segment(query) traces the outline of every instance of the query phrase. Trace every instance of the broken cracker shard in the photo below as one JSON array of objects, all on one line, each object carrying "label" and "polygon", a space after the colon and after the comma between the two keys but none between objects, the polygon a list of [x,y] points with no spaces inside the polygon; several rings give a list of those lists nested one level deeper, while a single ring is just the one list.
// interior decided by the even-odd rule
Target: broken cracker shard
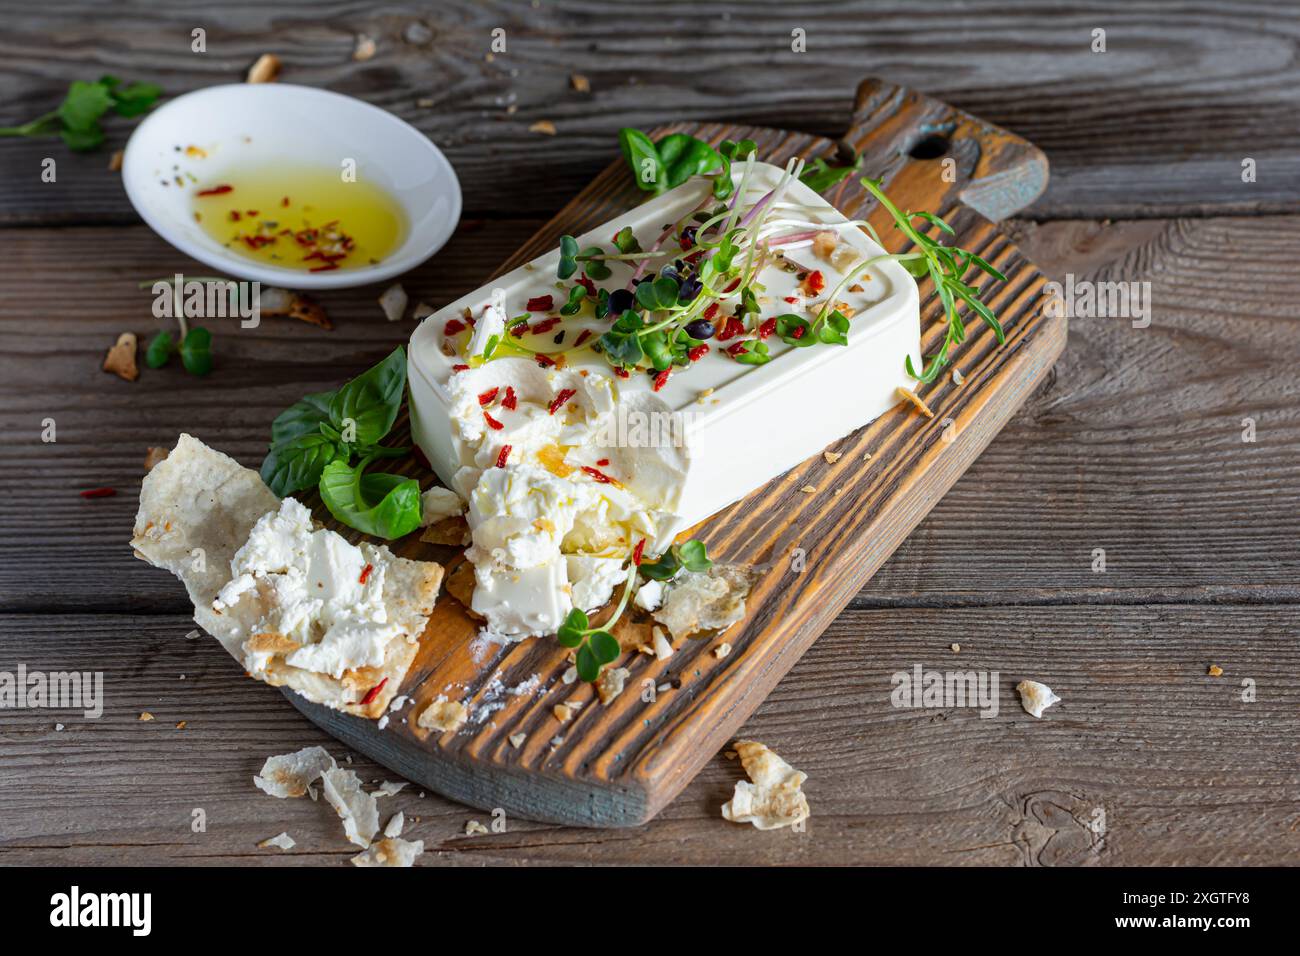
[{"label": "broken cracker shard", "polygon": [[423,840],[409,841],[396,837],[379,839],[364,851],[350,858],[352,865],[360,867],[411,867],[424,850]]},{"label": "broken cracker shard", "polygon": [[1029,680],[1023,680],[1017,685],[1016,689],[1020,696],[1023,709],[1036,718],[1040,719],[1046,709],[1061,700],[1050,688],[1040,682]]},{"label": "broken cracker shard", "polygon": [[745,601],[760,573],[755,567],[744,565],[715,564],[706,572],[683,571],[665,590],[662,605],[653,613],[654,619],[666,627],[676,640],[701,631],[710,630],[722,631],[741,620],[745,614]]},{"label": "broken cracker shard", "polygon": [[134,333],[127,332],[121,334],[114,345],[108,350],[102,365],[103,370],[117,375],[126,381],[132,382],[138,379],[140,373],[136,362],[137,338]]},{"label": "broken cracker shard", "polygon": [[315,800],[315,793],[311,786],[327,771],[336,769],[337,765],[333,757],[320,746],[311,746],[293,753],[269,757],[264,763],[259,774],[253,777],[254,786],[266,793],[277,798],[298,798],[310,793]]},{"label": "broken cracker shard", "polygon": [[417,721],[417,727],[438,732],[454,732],[460,730],[468,720],[468,712],[464,704],[458,701],[450,701],[444,696],[440,696],[424,709]]},{"label": "broken cracker shard", "polygon": [[722,816],[730,822],[749,823],[759,830],[770,830],[794,825],[808,819],[811,811],[801,787],[807,778],[806,774],[796,770],[766,746],[754,741],[740,740],[734,745],[750,781],[737,781],[732,799],[722,806]]}]

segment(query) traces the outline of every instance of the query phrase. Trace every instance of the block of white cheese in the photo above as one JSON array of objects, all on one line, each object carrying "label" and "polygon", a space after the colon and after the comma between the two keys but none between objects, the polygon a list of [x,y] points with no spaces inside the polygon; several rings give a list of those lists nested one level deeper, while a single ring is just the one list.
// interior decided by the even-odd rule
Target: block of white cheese
[{"label": "block of white cheese", "polygon": [[[763,365],[744,364],[727,352],[732,341],[712,339],[706,353],[664,376],[643,368],[621,377],[593,346],[615,318],[596,318],[589,306],[568,317],[558,313],[577,277],[557,282],[558,248],[426,317],[411,339],[409,370],[413,436],[444,483],[467,501],[476,579],[474,610],[487,618],[489,630],[509,639],[553,632],[575,602],[580,607],[613,589],[609,564],[572,561],[573,557],[617,559],[623,567],[642,538],[644,554],[659,554],[678,532],[714,514],[894,406],[897,387],[909,385],[905,358],[920,366],[917,284],[896,261],[875,262],[843,289],[840,284],[854,264],[884,253],[865,233],[797,179],[778,190],[782,169],[756,162],[738,204],[745,209],[775,190],[781,201],[768,211],[765,236],[797,237],[754,276],[760,312],[750,323],[787,312],[813,320],[830,294],[849,317],[848,345],[787,346],[776,334],[763,338],[772,358]],[[711,206],[709,181],[697,178],[580,237],[576,245],[613,251],[613,236],[626,227],[648,251],[671,224]],[[519,342],[559,360],[536,359],[507,350],[485,362],[474,359],[494,335],[510,343],[509,319],[527,311],[531,322],[555,320]],[[610,276],[594,284],[609,291],[633,288],[635,262],[609,261]],[[741,295],[736,289],[713,320],[719,330]],[[673,259],[651,259],[646,276]],[[831,245],[811,238],[823,224]],[[812,271],[820,273],[814,290],[805,281]]]}]

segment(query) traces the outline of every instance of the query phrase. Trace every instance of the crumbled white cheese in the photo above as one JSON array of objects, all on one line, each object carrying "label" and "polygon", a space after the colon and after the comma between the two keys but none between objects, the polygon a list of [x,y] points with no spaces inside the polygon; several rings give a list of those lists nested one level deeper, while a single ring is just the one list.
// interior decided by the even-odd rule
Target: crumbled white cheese
[{"label": "crumbled white cheese", "polygon": [[421,494],[421,526],[426,527],[446,518],[462,515],[465,509],[464,502],[455,492],[440,486],[432,486]]},{"label": "crumbled white cheese", "polygon": [[1049,687],[1039,682],[1028,680],[1023,680],[1018,684],[1016,689],[1020,695],[1023,709],[1036,718],[1040,719],[1046,709],[1061,700]]},{"label": "crumbled white cheese", "polygon": [[652,612],[658,609],[662,604],[664,589],[663,582],[656,580],[650,580],[643,583],[638,589],[633,601],[634,605],[648,612]]}]

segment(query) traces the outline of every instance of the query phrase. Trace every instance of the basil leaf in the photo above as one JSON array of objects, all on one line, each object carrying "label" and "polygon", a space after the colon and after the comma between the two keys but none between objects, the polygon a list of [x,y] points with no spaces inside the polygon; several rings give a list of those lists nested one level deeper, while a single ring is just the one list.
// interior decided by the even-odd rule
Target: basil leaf
[{"label": "basil leaf", "polygon": [[619,131],[620,148],[626,161],[632,170],[635,181],[639,189],[659,194],[668,188],[664,165],[658,150],[648,136],[640,131],[632,128],[624,128]]},{"label": "basil leaf", "polygon": [[179,350],[183,365],[190,374],[203,377],[211,371],[213,363],[211,352],[211,333],[203,327],[194,327],[189,330],[181,344]]},{"label": "basil leaf", "polygon": [[352,441],[357,444],[375,444],[388,433],[396,419],[403,396],[406,379],[406,357],[404,349],[400,346],[378,364],[343,386],[335,393],[330,402],[329,417],[332,424],[346,433],[346,420],[350,419],[356,424]]},{"label": "basil leaf", "polygon": [[335,393],[331,390],[308,395],[288,408],[277,416],[272,425],[272,444],[279,443],[306,433],[318,431],[320,425],[329,422],[329,411],[330,403]]},{"label": "basil leaf", "polygon": [[282,498],[293,493],[314,487],[320,480],[324,468],[337,457],[341,450],[337,444],[325,436],[318,433],[305,433],[273,445],[264,460],[260,470],[261,478],[275,495]]},{"label": "basil leaf", "polygon": [[156,369],[163,367],[169,362],[176,349],[174,341],[170,333],[164,331],[157,334],[150,342],[147,348],[145,358],[146,365],[151,368]]},{"label": "basil leaf", "polygon": [[320,476],[319,485],[321,496],[329,511],[337,520],[359,531],[389,540],[408,534],[419,526],[421,516],[419,483],[415,479],[391,474],[363,474],[370,459],[362,461],[354,468],[341,458],[327,464]]},{"label": "basil leaf", "polygon": [[723,166],[725,160],[707,143],[686,134],[677,133],[664,137],[657,145],[659,157],[664,167],[668,189],[675,188],[694,176],[703,174]]}]

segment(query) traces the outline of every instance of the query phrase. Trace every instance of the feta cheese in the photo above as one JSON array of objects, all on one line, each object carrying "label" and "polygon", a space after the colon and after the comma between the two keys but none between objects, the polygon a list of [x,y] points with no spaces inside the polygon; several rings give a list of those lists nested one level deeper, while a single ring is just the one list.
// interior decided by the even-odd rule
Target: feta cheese
[{"label": "feta cheese", "polygon": [[1036,719],[1040,719],[1046,709],[1061,700],[1048,686],[1039,682],[1030,680],[1022,680],[1016,688],[1021,698],[1022,708]]},{"label": "feta cheese", "polygon": [[421,526],[426,527],[446,518],[462,515],[465,509],[464,503],[458,494],[448,489],[434,485],[421,494]]},{"label": "feta cheese", "polygon": [[655,580],[648,580],[640,586],[633,601],[634,605],[648,612],[653,612],[661,606],[663,600],[664,588],[663,582]]},{"label": "feta cheese", "polygon": [[[389,621],[382,595],[387,564],[393,560],[390,553],[367,544],[355,546],[333,531],[313,529],[310,511],[293,498],[285,498],[279,510],[261,517],[231,562],[232,578],[213,601],[213,610],[220,614],[234,608],[246,596],[266,596],[265,611],[251,623],[232,625],[242,630],[238,636],[244,640],[256,634],[276,634],[299,646],[284,658],[288,665],[340,678],[345,671],[384,665],[388,644],[402,632],[398,625]],[[270,649],[246,649],[244,665],[254,676],[264,672],[275,654]]]}]

